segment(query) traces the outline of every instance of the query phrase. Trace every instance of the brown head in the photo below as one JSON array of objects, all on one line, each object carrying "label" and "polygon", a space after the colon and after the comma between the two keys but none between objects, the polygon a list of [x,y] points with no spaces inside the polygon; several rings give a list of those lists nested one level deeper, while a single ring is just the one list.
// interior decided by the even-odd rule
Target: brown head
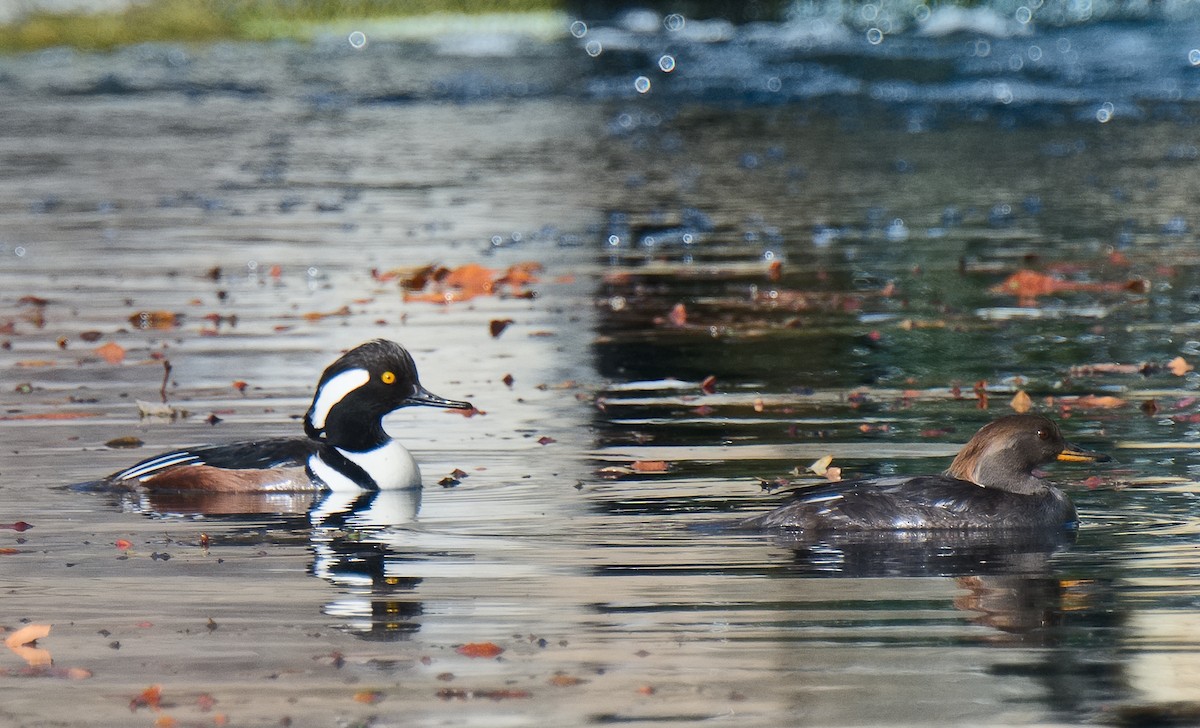
[{"label": "brown head", "polygon": [[1002,417],[982,427],[959,452],[945,474],[980,486],[1020,493],[1038,492],[1046,487],[1033,473],[1034,468],[1056,460],[1076,462],[1103,462],[1109,460],[1108,456],[1082,449],[1067,442],[1054,422],[1039,415],[1021,414]]}]

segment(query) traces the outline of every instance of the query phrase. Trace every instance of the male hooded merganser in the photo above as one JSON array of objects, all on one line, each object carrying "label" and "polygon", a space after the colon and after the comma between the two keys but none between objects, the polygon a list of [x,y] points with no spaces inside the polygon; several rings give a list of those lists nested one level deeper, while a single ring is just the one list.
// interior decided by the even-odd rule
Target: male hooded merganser
[{"label": "male hooded merganser", "polygon": [[1108,456],[1084,450],[1066,442],[1055,423],[1039,415],[1023,414],[1002,417],[982,427],[959,452],[949,468],[940,475],[881,477],[830,483],[800,490],[790,501],[773,510],[743,521],[744,526],[811,532],[976,529],[1015,530],[1046,530],[1076,527],[1077,514],[1067,494],[1033,474],[1034,468],[1054,460],[1104,462]]},{"label": "male hooded merganser", "polygon": [[373,340],[348,351],[323,372],[304,420],[305,437],[293,437],[200,446],[173,451],[144,461],[84,487],[115,488],[142,487],[155,490],[180,491],[202,490],[231,492],[329,490],[377,490],[415,488],[422,484],[418,467],[411,453],[387,434],[382,425],[383,416],[404,406],[421,405],[459,409],[472,409],[470,402],[447,400],[422,388],[413,359],[405,349],[392,341]]}]

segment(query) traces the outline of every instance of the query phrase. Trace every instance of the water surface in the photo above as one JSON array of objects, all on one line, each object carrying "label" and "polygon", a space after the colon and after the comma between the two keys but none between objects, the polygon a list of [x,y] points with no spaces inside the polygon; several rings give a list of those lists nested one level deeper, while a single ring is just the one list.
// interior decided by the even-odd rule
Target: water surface
[{"label": "water surface", "polygon": [[[1185,52],[1132,66],[1141,79],[1169,65],[1180,94],[1162,99],[1099,70],[1091,50],[1031,76],[1026,100],[953,94],[1011,70],[971,67],[963,37],[871,44],[854,36],[786,41],[789,26],[747,26],[731,38],[688,39],[612,24],[598,60],[580,42],[502,46],[493,59],[401,45],[142,47],[98,57],[55,51],[3,60],[0,126],[0,324],[4,324],[0,520],[35,526],[0,532],[6,627],[49,622],[53,669],[31,669],[14,653],[0,666],[3,722],[21,725],[150,724],[163,715],[194,725],[551,725],[719,721],[758,725],[1113,723],[1195,715],[1197,650],[1196,374],[1166,368],[1177,355],[1196,363],[1195,88]],[[934,471],[1021,389],[1075,441],[1113,454],[1116,463],[1093,469],[1052,468],[1085,520],[1077,537],[991,542],[968,538],[800,541],[725,527],[780,500],[762,484],[816,481],[804,468],[826,454],[848,476]],[[342,350],[377,335],[404,342],[432,392],[474,401],[482,416],[404,410],[387,421],[423,463],[425,490],[356,501],[295,496],[189,499],[64,491],[170,446],[296,433],[318,372]],[[543,264],[531,298],[506,292],[443,306],[405,295],[391,270],[479,263],[499,271],[526,260]],[[1093,34],[1145,49],[1167,30],[1154,25],[1052,29],[988,43],[1080,48]],[[941,58],[946,76],[914,80],[906,98],[880,97],[893,64],[869,61],[887,53]],[[1056,277],[1060,290],[1032,301],[989,290],[1021,268]],[[680,71],[640,95],[632,83],[674,42]],[[137,400],[161,403],[161,393],[188,418],[139,418]],[[163,686],[159,713],[129,703],[152,683]],[[172,328],[142,328],[141,311],[183,314]],[[504,648],[495,659],[465,656],[455,648],[481,642]],[[832,73],[851,80],[845,90],[802,83]],[[105,446],[127,435],[146,442],[136,451]],[[1097,120],[1102,94],[1114,99],[1115,118]],[[110,342],[126,352],[115,364],[96,351]],[[662,460],[665,473],[632,467]],[[513,320],[496,338],[490,322]]]}]

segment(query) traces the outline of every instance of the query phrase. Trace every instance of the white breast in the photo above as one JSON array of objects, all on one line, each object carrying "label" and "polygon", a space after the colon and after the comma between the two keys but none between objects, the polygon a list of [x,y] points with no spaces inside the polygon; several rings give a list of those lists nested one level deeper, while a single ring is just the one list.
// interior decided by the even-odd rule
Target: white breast
[{"label": "white breast", "polygon": [[[380,490],[390,490],[421,487],[421,477],[418,465],[410,452],[397,441],[391,440],[374,450],[363,452],[355,452],[337,448],[340,453],[363,469],[375,482]],[[314,455],[310,460],[309,465],[313,472],[334,491],[362,491],[361,487],[347,477],[326,464]]]}]

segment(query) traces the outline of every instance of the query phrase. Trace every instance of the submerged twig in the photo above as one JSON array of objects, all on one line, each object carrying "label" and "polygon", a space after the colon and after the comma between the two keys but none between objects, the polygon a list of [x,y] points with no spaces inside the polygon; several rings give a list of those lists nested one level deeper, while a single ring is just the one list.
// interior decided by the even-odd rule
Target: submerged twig
[{"label": "submerged twig", "polygon": [[160,388],[160,396],[163,404],[168,404],[168,399],[166,390],[172,367],[171,363],[167,359],[163,359],[163,370],[164,368],[162,384]]}]

